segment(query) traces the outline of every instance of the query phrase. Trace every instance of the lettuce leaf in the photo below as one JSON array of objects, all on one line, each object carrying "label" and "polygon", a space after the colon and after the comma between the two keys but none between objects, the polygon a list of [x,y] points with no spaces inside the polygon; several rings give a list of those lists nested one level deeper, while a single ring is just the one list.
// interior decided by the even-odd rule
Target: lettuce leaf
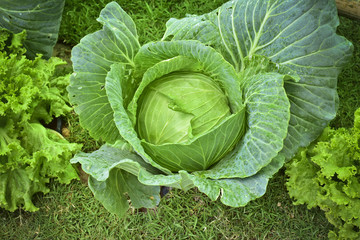
[{"label": "lettuce leaf", "polygon": [[309,147],[300,151],[292,161],[288,163],[286,172],[289,177],[287,184],[289,195],[295,199],[295,204],[306,204],[310,208],[318,206],[326,212],[326,216],[330,223],[334,225],[338,230],[329,232],[329,239],[359,239],[360,232],[355,229],[360,229],[360,223],[359,219],[360,213],[360,108],[355,112],[355,119],[354,128],[350,129],[341,128],[336,130],[327,127],[323,133],[316,142],[312,143]]},{"label": "lettuce leaf", "polygon": [[34,211],[38,209],[33,203],[31,199],[34,193],[41,192],[46,193],[50,190],[46,186],[50,178],[55,178],[62,183],[68,183],[73,179],[78,179],[77,172],[68,161],[74,153],[80,150],[81,145],[67,142],[61,135],[50,129],[45,128],[42,124],[51,122],[54,117],[58,117],[67,113],[72,109],[69,105],[65,96],[65,88],[69,81],[69,76],[54,77],[55,67],[64,63],[61,59],[53,58],[46,60],[42,59],[40,54],[33,60],[29,60],[24,55],[26,51],[22,46],[26,33],[13,34],[6,30],[0,28],[0,152],[0,207],[13,211],[17,209],[20,204],[24,205],[23,210]]}]

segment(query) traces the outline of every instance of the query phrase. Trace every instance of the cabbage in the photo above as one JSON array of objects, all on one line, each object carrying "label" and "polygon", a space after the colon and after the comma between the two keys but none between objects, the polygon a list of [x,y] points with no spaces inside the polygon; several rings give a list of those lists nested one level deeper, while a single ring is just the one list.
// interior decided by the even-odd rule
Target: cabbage
[{"label": "cabbage", "polygon": [[72,159],[72,163],[81,163],[85,172],[90,174],[89,185],[95,196],[111,212],[122,216],[129,206],[125,193],[130,197],[133,207],[154,207],[159,201],[159,186],[169,186],[187,190],[195,186],[213,200],[220,198],[222,203],[234,207],[242,206],[265,193],[268,181],[301,146],[306,146],[319,135],[336,113],[338,98],[336,91],[337,76],[352,54],[351,42],[335,34],[338,23],[335,3],[327,0],[275,1],[236,0],[228,2],[212,12],[199,16],[189,16],[182,19],[170,19],[162,40],[140,46],[135,24],[128,14],[115,2],[109,3],[101,12],[98,21],[103,24],[103,29],[84,37],[72,52],[74,71],[68,88],[70,100],[80,118],[80,123],[96,139],[102,139],[107,143],[93,153],[79,153]]}]

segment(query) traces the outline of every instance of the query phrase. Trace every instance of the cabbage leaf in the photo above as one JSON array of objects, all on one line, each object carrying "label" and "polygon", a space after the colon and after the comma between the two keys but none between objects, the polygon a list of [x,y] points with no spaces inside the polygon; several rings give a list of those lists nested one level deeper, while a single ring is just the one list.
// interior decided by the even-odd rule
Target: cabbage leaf
[{"label": "cabbage leaf", "polygon": [[26,50],[26,56],[30,59],[34,59],[40,53],[44,58],[48,59],[52,56],[53,48],[57,42],[59,29],[63,11],[65,0],[2,0],[0,3],[0,27],[7,29],[14,33],[19,33],[26,29],[27,37],[23,44]]}]

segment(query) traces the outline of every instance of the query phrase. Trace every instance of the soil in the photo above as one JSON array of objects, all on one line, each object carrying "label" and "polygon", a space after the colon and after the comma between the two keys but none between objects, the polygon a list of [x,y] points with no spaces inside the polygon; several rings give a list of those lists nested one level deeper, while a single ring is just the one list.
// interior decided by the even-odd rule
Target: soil
[{"label": "soil", "polygon": [[71,55],[71,51],[72,47],[68,45],[66,45],[62,43],[58,43],[54,46],[53,51],[53,56],[58,57],[64,60],[70,65],[71,65],[71,59],[70,61]]}]

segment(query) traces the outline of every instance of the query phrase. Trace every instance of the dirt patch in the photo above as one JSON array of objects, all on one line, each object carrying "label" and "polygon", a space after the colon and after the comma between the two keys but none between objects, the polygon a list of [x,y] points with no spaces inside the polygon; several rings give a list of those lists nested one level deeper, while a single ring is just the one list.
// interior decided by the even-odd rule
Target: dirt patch
[{"label": "dirt patch", "polygon": [[64,60],[69,64],[71,64],[71,53],[72,47],[68,45],[61,43],[57,43],[54,47],[53,52],[53,56],[58,57]]}]

